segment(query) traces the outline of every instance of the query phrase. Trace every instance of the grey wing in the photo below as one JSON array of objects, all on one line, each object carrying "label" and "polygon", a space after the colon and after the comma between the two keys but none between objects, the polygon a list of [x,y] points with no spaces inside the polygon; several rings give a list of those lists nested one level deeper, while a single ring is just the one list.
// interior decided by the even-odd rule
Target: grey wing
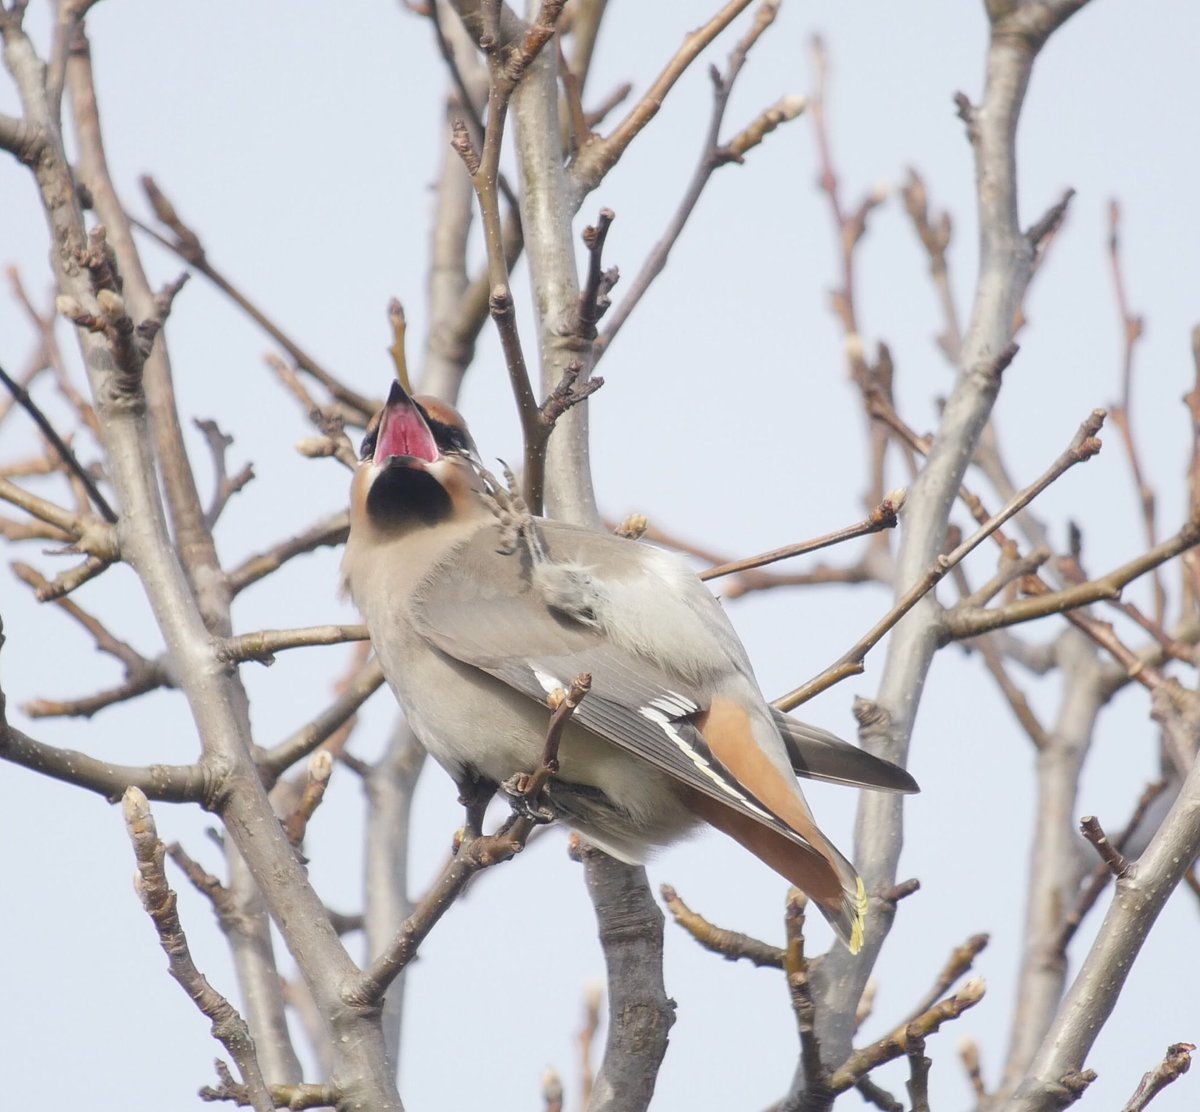
[{"label": "grey wing", "polygon": [[[660,668],[654,660],[613,644],[600,627],[547,605],[543,595],[532,586],[531,558],[523,545],[509,555],[500,551],[500,533],[488,526],[455,551],[416,591],[412,608],[420,631],[433,645],[459,661],[485,671],[531,699],[544,703],[551,691],[567,687],[581,672],[592,675],[592,689],[573,715],[576,722],[694,788],[798,840],[794,833],[774,817],[715,759],[690,719],[706,710],[709,703],[700,686]],[[581,546],[569,543],[576,534],[557,525],[548,538],[549,558],[575,561]],[[618,563],[632,542],[612,537]]]},{"label": "grey wing", "polygon": [[822,729],[805,724],[781,711],[773,709],[773,717],[787,749],[794,770],[799,776],[857,787],[913,794],[921,789],[906,770],[890,762],[874,756]]}]

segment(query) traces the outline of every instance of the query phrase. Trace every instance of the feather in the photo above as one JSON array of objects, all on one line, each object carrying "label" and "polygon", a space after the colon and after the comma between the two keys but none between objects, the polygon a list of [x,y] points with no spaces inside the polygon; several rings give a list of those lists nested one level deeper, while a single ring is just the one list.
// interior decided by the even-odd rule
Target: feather
[{"label": "feather", "polygon": [[864,788],[905,793],[919,792],[919,785],[906,770],[897,765],[868,753],[828,732],[801,722],[782,711],[773,710],[774,721],[786,747],[795,773],[806,778]]}]

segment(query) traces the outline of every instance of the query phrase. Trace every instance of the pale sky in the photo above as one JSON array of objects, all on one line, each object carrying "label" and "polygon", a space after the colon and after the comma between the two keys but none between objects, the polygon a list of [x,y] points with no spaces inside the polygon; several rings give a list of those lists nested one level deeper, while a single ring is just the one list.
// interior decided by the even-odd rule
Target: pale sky
[{"label": "pale sky", "polygon": [[[423,334],[432,183],[441,157],[443,72],[426,22],[393,3],[185,3],[109,0],[88,17],[110,163],[129,208],[145,216],[136,178],[150,171],[203,239],[211,258],[314,354],[362,392],[382,394],[389,375],[386,301],[402,298],[416,349]],[[592,402],[593,464],[601,509],[615,518],[640,509],[658,525],[738,556],[819,534],[862,516],[863,424],[826,294],[839,278],[810,122],[801,118],[715,177],[664,273],[602,363],[607,384]],[[1117,398],[1120,347],[1105,249],[1107,201],[1122,200],[1126,283],[1148,330],[1138,353],[1135,422],[1166,536],[1182,522],[1189,423],[1179,399],[1192,386],[1189,331],[1200,317],[1195,111],[1200,8],[1097,0],[1053,38],[1034,71],[1019,138],[1022,224],[1031,225],[1068,185],[1079,193],[1030,296],[1021,354],[1006,375],[995,418],[1015,478],[1028,483],[1060,452],[1086,413]],[[0,766],[0,843],[8,847],[0,944],[6,1101],[13,1107],[194,1108],[220,1048],[176,984],[131,888],[133,861],[117,808],[19,769]],[[952,948],[979,930],[993,935],[975,970],[990,986],[982,1004],[929,1040],[934,1107],[964,1107],[971,1097],[954,1048],[965,1034],[979,1040],[989,1084],[1002,1066],[1019,952],[1033,802],[1033,751],[977,661],[950,647],[935,662],[914,733],[911,769],[925,790],[909,802],[901,877],[920,877],[922,892],[904,903],[878,966],[877,1010],[860,1038],[882,1035],[925,993]],[[576,1095],[575,1039],[586,985],[604,975],[581,875],[558,832],[480,881],[431,936],[410,976],[400,1089],[408,1108],[537,1109],[541,1073],[553,1065]],[[727,115],[729,135],[781,95],[811,89],[810,34],[824,34],[830,55],[829,124],[847,204],[916,167],[956,223],[952,276],[965,322],[976,260],[972,157],[951,97],[982,93],[983,5],[956,0],[908,4],[790,0],[745,67]],[[178,298],[167,331],[183,417],[214,417],[235,439],[231,462],[253,461],[258,478],[228,506],[216,538],[230,564],[344,505],[348,476],[335,462],[302,460],[291,447],[311,430],[262,363],[271,343],[199,277]],[[781,977],[705,954],[668,923],[667,988],[680,1007],[653,1107],[762,1109],[784,1092],[797,1059],[794,1023]],[[33,603],[7,572],[0,579],[5,689],[14,722],[37,737],[122,762],[192,760],[197,746],[181,695],[161,692],[82,722],[30,722],[15,708],[34,697],[83,695],[121,678],[70,620]],[[1200,1041],[1196,899],[1184,889],[1169,902],[1089,1063],[1101,1075],[1080,1107],[1118,1108],[1173,1041]],[[929,430],[953,379],[932,338],[942,326],[923,254],[896,195],[875,213],[858,259],[860,317],[868,345],[885,339],[896,357],[898,405],[913,426]],[[662,112],[579,214],[580,229],[605,205],[617,212],[605,256],[631,281],[690,177],[708,120],[708,62],[722,63],[747,17],[685,76]],[[838,657],[889,605],[874,587],[761,594],[728,605],[769,697],[795,686]],[[660,854],[648,870],[718,924],[781,941],[783,882],[715,833]],[[1136,497],[1114,429],[1101,455],[1054,486],[1034,507],[1063,545],[1068,518],[1084,528],[1088,568],[1098,573],[1141,551]],[[1146,692],[1131,687],[1103,717],[1077,810],[1119,830],[1158,763]],[[612,2],[589,85],[592,101],[626,79],[642,90],[709,5]],[[284,655],[271,670],[246,665],[258,742],[270,745],[323,708],[349,654],[337,647]],[[338,593],[337,554],[310,556],[237,600],[237,630],[356,619]],[[316,886],[337,910],[360,908],[361,792],[353,774],[339,768],[306,845]],[[15,265],[41,304],[48,290],[45,227],[28,172],[0,159],[0,263]],[[497,347],[488,330],[461,400],[485,458],[519,456],[519,433]],[[422,781],[412,841],[412,872],[419,884],[439,866],[460,817],[450,779],[432,767]],[[147,655],[161,647],[131,571],[117,567],[77,598]],[[205,903],[174,873],[195,958],[212,983],[237,1000],[228,954]],[[874,694],[884,656],[877,649],[866,671],[803,708],[808,719],[853,737],[852,697]],[[195,810],[156,806],[160,829],[216,870],[221,862]],[[854,793],[816,788],[809,795],[823,826],[849,854]],[[0,363],[18,373],[34,342],[17,306],[0,296]],[[378,752],[396,711],[386,691],[372,700],[353,746],[364,757]],[[1196,1107],[1196,1079],[1184,1078],[1155,1101],[1157,1112]],[[21,455],[32,439],[17,414],[3,426],[3,458]],[[1056,709],[1054,685],[1017,676],[1046,720]],[[7,552],[52,574],[64,565],[31,544]],[[966,565],[976,584],[993,572],[995,554],[983,548]],[[180,264],[148,246],[155,282],[174,277]],[[1100,918],[1096,912],[1070,950],[1076,966]],[[810,951],[830,945],[831,932],[811,916]],[[44,48],[48,16],[36,0],[29,18]],[[876,1076],[902,1094],[903,1061]],[[513,291],[528,314],[527,270],[519,267]],[[197,472],[209,481],[202,439],[192,434]],[[0,110],[16,111],[10,83],[0,81]],[[1061,626],[1049,621],[1027,635],[1048,640]]]}]

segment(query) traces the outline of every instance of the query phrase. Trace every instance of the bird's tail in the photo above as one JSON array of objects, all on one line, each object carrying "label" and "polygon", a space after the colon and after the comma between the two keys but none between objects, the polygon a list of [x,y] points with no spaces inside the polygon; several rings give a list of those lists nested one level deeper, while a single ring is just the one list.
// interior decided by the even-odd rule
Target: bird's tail
[{"label": "bird's tail", "polygon": [[862,946],[868,902],[863,882],[850,862],[825,839],[814,832],[812,841],[790,831],[786,834],[697,792],[690,804],[699,816],[731,837],[811,898],[851,953],[858,953]]}]

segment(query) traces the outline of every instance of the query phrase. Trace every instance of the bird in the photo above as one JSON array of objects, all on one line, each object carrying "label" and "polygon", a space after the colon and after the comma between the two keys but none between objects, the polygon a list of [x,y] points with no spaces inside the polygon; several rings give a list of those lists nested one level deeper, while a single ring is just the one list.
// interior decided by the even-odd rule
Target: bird
[{"label": "bird", "polygon": [[811,898],[852,953],[862,946],[867,903],[863,880],[817,825],[795,776],[903,794],[920,790],[907,771],[771,707],[761,692],[745,649],[719,602],[679,553],[603,531],[533,515],[486,470],[461,414],[438,398],[412,395],[394,380],[385,405],[368,426],[351,488],[350,527],[342,564],[344,586],[361,613],[385,676],[418,739],[469,800],[541,765],[550,708],[577,675],[591,675],[591,688],[568,721],[559,745],[557,772],[542,790],[552,812],[597,848],[633,865],[707,823],[728,835]]}]

